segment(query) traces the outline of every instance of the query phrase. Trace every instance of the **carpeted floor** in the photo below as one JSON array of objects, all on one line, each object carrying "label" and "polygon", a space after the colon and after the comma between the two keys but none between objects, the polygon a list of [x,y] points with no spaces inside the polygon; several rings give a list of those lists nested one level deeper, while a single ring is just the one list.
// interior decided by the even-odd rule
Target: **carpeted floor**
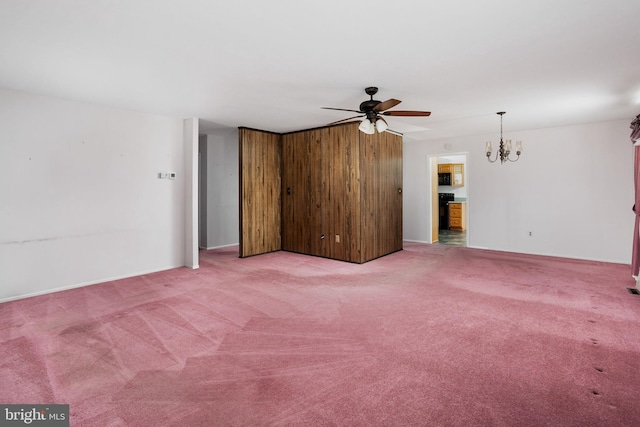
[{"label": "carpeted floor", "polygon": [[71,425],[104,426],[261,426],[265,425],[320,426],[633,426],[640,423],[640,297],[626,292],[633,284],[629,266],[496,252],[449,246],[406,243],[403,251],[360,265],[283,252],[238,259],[237,248],[202,252],[199,270],[178,269],[0,304],[0,403],[70,403]]}]

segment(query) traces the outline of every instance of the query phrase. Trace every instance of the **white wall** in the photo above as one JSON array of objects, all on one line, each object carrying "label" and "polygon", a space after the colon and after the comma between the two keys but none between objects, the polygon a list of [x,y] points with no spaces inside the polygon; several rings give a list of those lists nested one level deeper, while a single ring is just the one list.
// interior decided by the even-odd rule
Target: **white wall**
[{"label": "white wall", "polygon": [[206,147],[201,154],[206,157],[206,214],[204,218],[206,230],[205,240],[201,239],[200,246],[208,249],[225,246],[239,244],[239,172],[238,128],[224,128],[210,131],[206,138]]},{"label": "white wall", "polygon": [[[185,229],[185,163],[183,141],[183,120],[120,110],[0,89],[0,300],[8,299],[176,267],[184,265]],[[158,172],[176,172],[177,180],[159,179]]]},{"label": "white wall", "polygon": [[199,268],[199,263],[198,242],[199,238],[198,227],[198,217],[199,213],[198,208],[198,176],[199,160],[198,156],[199,126],[199,120],[196,118],[184,119],[183,129],[184,155],[185,160],[183,177],[184,187],[184,213],[185,217],[184,266],[194,269]]},{"label": "white wall", "polygon": [[517,163],[489,164],[484,154],[484,141],[494,139],[496,135],[482,135],[427,142],[415,142],[404,139],[404,238],[408,240],[430,242],[429,214],[430,210],[428,164],[428,157],[435,154],[444,155],[448,149],[454,152],[468,152],[466,171],[468,196],[469,246],[489,249],[626,263],[630,263],[634,215],[631,210],[633,203],[633,153],[629,137],[629,120],[505,133],[510,139],[523,141],[523,154]]}]

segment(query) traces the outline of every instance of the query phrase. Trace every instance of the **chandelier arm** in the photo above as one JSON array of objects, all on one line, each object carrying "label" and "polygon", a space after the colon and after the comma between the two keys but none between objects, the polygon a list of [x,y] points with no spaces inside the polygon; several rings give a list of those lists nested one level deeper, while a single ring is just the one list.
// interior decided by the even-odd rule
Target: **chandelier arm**
[{"label": "chandelier arm", "polygon": [[487,160],[491,163],[495,163],[498,159],[499,155],[499,153],[497,150],[495,154],[496,154],[494,159],[492,161],[491,158],[491,153],[487,153],[486,158],[487,156]]}]

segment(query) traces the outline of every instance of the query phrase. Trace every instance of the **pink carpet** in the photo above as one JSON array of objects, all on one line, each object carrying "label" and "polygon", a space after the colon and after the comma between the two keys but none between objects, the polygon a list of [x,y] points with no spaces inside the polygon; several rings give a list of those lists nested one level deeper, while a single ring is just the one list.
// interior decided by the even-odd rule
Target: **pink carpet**
[{"label": "pink carpet", "polygon": [[629,295],[627,288],[633,286],[629,266],[430,245],[405,243],[405,250],[362,265],[281,252],[240,259],[236,248],[201,252],[200,270],[178,269],[0,304],[0,403],[70,403],[71,425],[102,426],[261,426],[266,425],[317,426],[631,426],[640,425],[640,296]]}]

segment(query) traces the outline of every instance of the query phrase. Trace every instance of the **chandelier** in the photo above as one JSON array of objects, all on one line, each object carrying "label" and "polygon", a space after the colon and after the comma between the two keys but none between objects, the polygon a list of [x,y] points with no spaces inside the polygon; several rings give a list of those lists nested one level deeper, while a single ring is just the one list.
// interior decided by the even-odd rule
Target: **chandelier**
[{"label": "chandelier", "polygon": [[500,115],[500,137],[499,148],[494,159],[491,159],[492,152],[492,148],[491,141],[486,141],[486,154],[487,160],[491,163],[493,163],[500,159],[501,163],[504,163],[508,161],[513,162],[518,160],[522,151],[522,141],[516,141],[516,153],[517,157],[515,159],[511,159],[510,156],[512,148],[512,144],[511,140],[503,141],[502,118],[505,112],[497,112],[496,114]]}]

